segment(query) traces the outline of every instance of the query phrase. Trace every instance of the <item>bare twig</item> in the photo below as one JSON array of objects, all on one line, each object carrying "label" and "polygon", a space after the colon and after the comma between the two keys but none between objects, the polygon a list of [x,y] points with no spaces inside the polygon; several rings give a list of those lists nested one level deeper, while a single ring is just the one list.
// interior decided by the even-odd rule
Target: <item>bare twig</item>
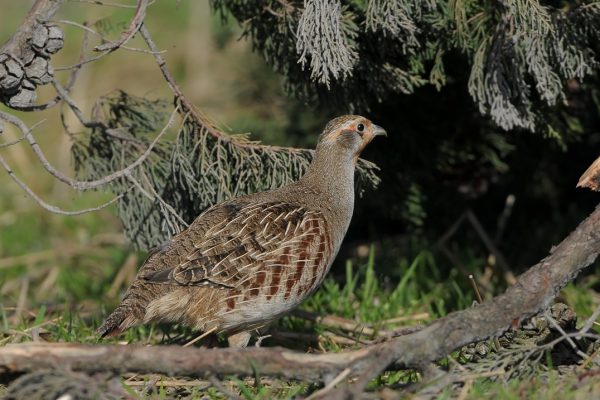
[{"label": "bare twig", "polygon": [[[106,37],[99,32],[91,28],[85,24],[81,24],[73,21],[67,20],[59,20],[55,22],[57,23],[74,26],[79,28],[90,34],[96,36],[105,42],[110,42]],[[122,44],[118,47],[121,49],[149,54],[154,54],[151,51],[144,49],[134,47],[126,46]],[[84,58],[81,58],[79,62],[84,61]],[[160,52],[164,53],[165,51]]]},{"label": "bare twig", "polygon": [[144,179],[145,183],[151,192],[152,196],[166,209],[176,218],[181,225],[187,228],[189,225],[177,212],[172,206],[165,202],[163,198],[159,194],[154,187],[150,181],[150,180],[143,170],[141,173],[143,179]]},{"label": "bare twig", "polygon": [[101,52],[106,52],[104,51],[112,52],[120,47],[128,41],[136,34],[143,22],[144,18],[146,14],[146,9],[148,4],[148,0],[139,0],[135,14],[131,21],[129,26],[121,35],[117,41],[105,43],[96,47],[95,50]]},{"label": "bare twig", "polygon": [[516,281],[516,279],[510,268],[505,260],[503,255],[496,246],[493,241],[489,236],[475,215],[471,210],[467,210],[466,215],[467,219],[471,224],[480,237],[482,241],[487,248],[494,256],[496,260],[497,264],[503,272],[504,278],[508,284],[514,284]]},{"label": "bare twig", "polygon": [[503,210],[498,219],[497,230],[494,239],[494,243],[500,243],[501,240],[505,231],[506,225],[509,218],[512,213],[513,208],[517,197],[513,194],[509,194],[506,198],[505,203]]},{"label": "bare twig", "polygon": [[467,210],[461,215],[436,243],[433,247],[440,249],[452,258],[451,253],[446,249],[444,245],[458,230],[465,220],[468,221],[475,230],[483,243],[487,249],[494,257],[503,274],[504,278],[508,284],[514,284],[516,280],[503,255],[489,236],[481,224],[476,216],[471,210]]},{"label": "bare twig", "polygon": [[[178,114],[179,109],[177,106],[173,111],[167,123],[138,159],[126,167],[120,170],[96,180],[90,181],[79,181],[65,175],[56,169],[49,162],[25,123],[18,118],[10,114],[0,111],[0,119],[4,120],[16,126],[23,133],[43,167],[52,175],[60,181],[68,185],[77,190],[87,190],[99,187],[107,184],[115,180],[129,175],[150,156],[154,147],[158,142],[166,133]],[[5,167],[11,174],[10,168]],[[11,175],[14,181],[14,173]]]},{"label": "bare twig", "polygon": [[431,317],[429,313],[427,312],[422,312],[414,314],[413,314],[396,317],[395,317],[381,321],[382,325],[391,325],[405,322],[409,321],[422,320],[426,320],[430,318]]},{"label": "bare twig", "polygon": [[58,81],[54,79],[52,83],[55,89],[61,98],[70,108],[83,126],[90,128],[103,127],[103,124],[98,122],[92,121],[88,121],[83,114],[80,108],[76,105],[75,101],[71,98],[68,92]]},{"label": "bare twig", "polygon": [[220,131],[204,116],[200,114],[196,108],[185,96],[175,81],[167,67],[166,62],[151,37],[150,33],[143,23],[139,29],[139,31],[142,37],[151,51],[168,85],[174,94],[177,101],[181,106],[184,111],[189,111],[193,121],[204,129],[214,138],[224,142],[230,142],[235,141],[236,146],[253,149],[259,149],[265,151],[268,155],[270,151],[275,151],[284,150],[290,152],[308,152],[312,153],[312,150],[297,148],[265,145],[250,141],[241,141],[233,136]]},{"label": "bare twig", "polygon": [[328,383],[320,390],[307,397],[306,400],[316,399],[320,397],[326,396],[330,391],[334,389],[336,385],[340,383],[350,375],[351,371],[349,368],[346,368],[340,372],[337,376]]},{"label": "bare twig", "polygon": [[69,70],[78,69],[85,65],[98,60],[110,53],[107,51],[95,56],[81,60],[74,64],[65,66],[54,67],[55,72],[56,71],[65,71]]},{"label": "bare twig", "polygon": [[216,331],[216,327],[212,329],[205,332],[188,342],[183,345],[182,347],[188,347],[199,341],[205,337],[211,334],[215,331]]},{"label": "bare twig", "polygon": [[[131,9],[139,7],[137,5],[133,5],[117,3],[108,2],[97,0],[69,0],[72,2],[86,3],[94,5],[110,7],[121,8],[126,8]],[[153,2],[148,3],[152,5]]]},{"label": "bare twig", "polygon": [[471,273],[468,277],[471,284],[473,288],[476,295],[477,302],[481,304],[483,301],[482,297],[479,290],[476,282],[472,274]]},{"label": "bare twig", "polygon": [[562,338],[566,340],[577,355],[584,359],[587,358],[587,354],[581,351],[573,340],[564,330],[556,320],[552,316],[548,310],[544,314],[545,319],[550,323],[550,325],[560,333]]},{"label": "bare twig", "polygon": [[[22,134],[18,139],[13,140],[9,142],[1,143],[0,145],[0,149],[12,146],[19,143],[25,139],[26,138],[26,134]],[[45,119],[39,121],[33,125],[29,129],[30,132],[33,132],[34,129],[47,121]]]},{"label": "bare twig", "polygon": [[583,327],[581,328],[580,332],[583,333],[587,333],[592,327],[600,315],[600,306],[598,306],[587,320]]},{"label": "bare twig", "polygon": [[125,194],[120,194],[111,200],[105,203],[95,207],[74,211],[68,211],[47,203],[43,200],[27,185],[17,177],[3,157],[0,155],[0,164],[6,171],[14,182],[20,187],[43,208],[49,211],[57,214],[73,216],[84,214],[102,209],[112,204],[121,198]]},{"label": "bare twig", "polygon": [[[316,313],[298,309],[293,311],[294,316],[320,324],[327,328],[335,328],[345,330],[345,331],[361,333],[368,336],[372,336],[375,335],[375,330],[369,327],[341,317],[333,315],[326,315],[322,316]],[[380,332],[381,337],[386,335]]]}]

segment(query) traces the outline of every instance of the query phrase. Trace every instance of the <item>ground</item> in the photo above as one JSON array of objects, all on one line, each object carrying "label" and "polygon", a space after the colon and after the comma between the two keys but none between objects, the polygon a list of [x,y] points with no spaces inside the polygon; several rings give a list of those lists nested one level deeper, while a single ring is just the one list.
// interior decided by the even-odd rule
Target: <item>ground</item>
[{"label": "ground", "polygon": [[[109,210],[86,215],[76,220],[61,218],[15,204],[4,198],[0,235],[4,257],[0,258],[2,335],[0,345],[33,341],[95,343],[100,342],[94,331],[102,319],[116,304],[144,258],[144,254],[132,251],[120,233],[118,222]],[[261,346],[278,345],[310,352],[338,352],[399,335],[454,310],[474,306],[477,296],[467,278],[456,268],[444,273],[447,261],[424,243],[414,243],[411,256],[394,259],[377,255],[395,244],[391,242],[371,246],[356,243],[345,264],[338,263],[322,287],[292,315],[282,319],[264,331]],[[582,359],[563,341],[556,346],[544,348],[539,347],[560,336],[540,317],[524,323],[520,330],[503,336],[498,342],[500,349],[491,341],[465,347],[439,362],[439,367],[455,372],[455,382],[446,382],[441,390],[433,385],[435,394],[443,398],[530,398],[589,398],[600,395],[598,343],[578,341],[579,349],[593,357]],[[119,377],[103,374],[92,376],[68,372],[66,377],[55,372],[49,376],[4,377],[0,389],[3,394],[53,383],[63,388],[66,381],[81,392],[99,390],[107,396],[141,398],[224,398],[234,394],[250,399],[290,398],[311,393],[319,387],[310,383],[285,381],[259,376],[245,378],[223,377],[207,380],[165,376],[128,374]],[[599,294],[594,289],[599,277],[588,274],[560,292],[559,300],[567,305],[554,306],[553,316],[567,332],[580,329],[600,302]],[[428,375],[415,371],[391,370],[372,382],[368,389],[373,396],[389,398],[427,392]],[[109,343],[168,344],[186,344],[198,334],[177,326],[143,326],[129,331],[122,336],[104,341]],[[471,271],[486,270],[486,259],[469,255],[463,264]],[[503,289],[501,279],[493,277],[486,283],[492,292],[481,289],[485,298]],[[225,346],[224,337],[199,341],[195,346]]]}]

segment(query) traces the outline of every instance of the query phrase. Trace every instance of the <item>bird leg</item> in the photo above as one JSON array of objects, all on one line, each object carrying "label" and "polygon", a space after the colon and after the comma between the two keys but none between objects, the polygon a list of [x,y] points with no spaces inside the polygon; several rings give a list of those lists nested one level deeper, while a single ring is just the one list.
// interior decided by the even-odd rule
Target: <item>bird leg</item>
[{"label": "bird leg", "polygon": [[251,335],[248,331],[243,331],[238,333],[228,336],[227,340],[228,340],[229,347],[234,348],[245,348],[247,345],[250,339]]}]

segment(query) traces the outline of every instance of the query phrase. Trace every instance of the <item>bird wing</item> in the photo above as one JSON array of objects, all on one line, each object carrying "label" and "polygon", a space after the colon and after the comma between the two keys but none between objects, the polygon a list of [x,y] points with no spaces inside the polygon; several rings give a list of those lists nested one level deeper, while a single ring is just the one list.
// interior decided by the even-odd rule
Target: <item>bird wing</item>
[{"label": "bird wing", "polygon": [[[223,288],[233,288],[249,284],[258,285],[264,281],[270,269],[279,273],[286,268],[294,268],[293,276],[306,280],[316,279],[316,271],[304,274],[305,267],[321,267],[322,263],[329,260],[332,250],[327,222],[320,212],[306,209],[302,206],[285,202],[263,202],[261,203],[226,203],[210,209],[202,215],[184,232],[175,238],[169,248],[189,249],[176,266],[165,268],[142,275],[142,279],[150,282],[180,285],[204,285]],[[195,230],[195,225],[204,226],[208,229]]]}]

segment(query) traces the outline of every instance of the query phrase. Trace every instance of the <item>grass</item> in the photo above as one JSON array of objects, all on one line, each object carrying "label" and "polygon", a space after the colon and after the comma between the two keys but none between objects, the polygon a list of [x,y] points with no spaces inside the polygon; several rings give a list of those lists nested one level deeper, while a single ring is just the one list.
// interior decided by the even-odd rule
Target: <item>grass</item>
[{"label": "grass", "polygon": [[[118,237],[118,225],[109,210],[87,215],[75,224],[63,224],[61,220],[51,218],[45,223],[28,218],[19,218],[23,225],[2,232],[3,244],[8,248],[19,248],[33,260],[3,267],[0,271],[0,289],[3,293],[0,308],[1,345],[31,341],[99,343],[94,331],[102,319],[118,302],[119,295],[126,288],[134,273],[125,274],[128,278],[119,282],[117,278],[124,269],[136,269],[144,255],[133,252]],[[442,316],[451,311],[471,306],[475,297],[467,280],[437,255],[428,250],[425,243],[417,243],[405,253],[415,255],[392,262],[386,257],[378,257],[372,246],[367,258],[349,259],[333,271],[319,290],[301,306],[301,310],[353,322],[359,327],[354,332],[326,323],[314,323],[294,315],[284,317],[269,329],[274,336],[263,341],[264,346],[281,345],[301,350],[336,352],[359,346],[402,326],[424,323]],[[283,381],[262,377],[258,375],[243,380],[232,377],[223,380],[219,389],[210,382],[171,377],[161,377],[153,383],[154,376],[126,376],[119,382],[122,387],[137,398],[146,398],[151,394],[144,387],[152,387],[151,398],[159,398],[220,399],[232,392],[246,399],[283,399],[306,395],[317,388],[304,382]],[[496,397],[506,399],[530,397],[553,398],[566,391],[574,399],[581,391],[598,393],[599,386],[586,378],[587,374],[598,374],[597,368],[563,377],[552,367],[549,373],[542,377],[504,382],[483,377],[469,380],[464,398]],[[132,329],[122,336],[107,341],[151,344],[184,343],[194,337],[194,332],[178,327],[145,326]],[[593,289],[599,280],[596,276],[587,276],[576,285],[569,285],[560,295],[581,316],[589,315],[598,304],[598,295]],[[369,391],[397,391],[421,379],[416,371],[388,371],[370,383]],[[460,393],[461,387],[457,386],[442,393],[439,398],[449,398]],[[485,266],[481,261],[471,260],[465,263],[476,270]],[[20,255],[10,252],[1,261]],[[26,248],[35,244],[37,250],[27,253]],[[36,260],[33,256],[40,253],[48,255]],[[106,234],[107,226],[114,232]],[[87,232],[81,235],[82,225]]]}]

